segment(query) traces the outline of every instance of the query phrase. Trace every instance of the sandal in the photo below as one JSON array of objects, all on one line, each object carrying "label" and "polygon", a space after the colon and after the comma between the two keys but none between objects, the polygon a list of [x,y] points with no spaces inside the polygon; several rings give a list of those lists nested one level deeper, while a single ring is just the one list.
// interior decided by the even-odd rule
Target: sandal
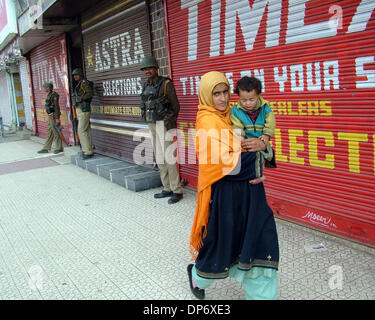
[{"label": "sandal", "polygon": [[189,278],[190,288],[194,296],[199,299],[202,300],[205,298],[205,290],[200,288],[193,284],[192,270],[194,265],[193,264],[189,264],[187,268],[188,276]]}]

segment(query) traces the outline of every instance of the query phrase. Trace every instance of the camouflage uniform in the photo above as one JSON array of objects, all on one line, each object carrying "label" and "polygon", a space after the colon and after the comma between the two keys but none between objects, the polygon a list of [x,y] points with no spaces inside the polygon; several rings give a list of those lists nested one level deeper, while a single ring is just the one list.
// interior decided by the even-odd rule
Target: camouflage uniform
[{"label": "camouflage uniform", "polygon": [[84,155],[89,156],[94,154],[93,150],[91,128],[90,124],[91,108],[91,100],[93,96],[93,91],[91,85],[88,80],[82,79],[77,85],[74,90],[74,96],[75,100],[74,105],[76,108],[78,120],[78,133],[82,149]]},{"label": "camouflage uniform", "polygon": [[62,141],[59,135],[54,126],[55,125],[55,121],[60,119],[61,114],[59,104],[59,96],[55,91],[50,91],[46,99],[46,105],[45,103],[46,111],[48,118],[48,128],[46,141],[44,146],[42,150],[47,151],[51,149],[54,138],[56,141],[56,152],[63,150]]}]

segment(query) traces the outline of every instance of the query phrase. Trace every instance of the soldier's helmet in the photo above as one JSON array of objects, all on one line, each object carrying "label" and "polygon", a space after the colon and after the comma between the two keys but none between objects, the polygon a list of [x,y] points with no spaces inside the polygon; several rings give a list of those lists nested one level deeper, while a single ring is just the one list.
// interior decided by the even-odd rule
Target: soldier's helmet
[{"label": "soldier's helmet", "polygon": [[142,60],[140,70],[142,70],[146,68],[150,68],[154,67],[155,68],[159,68],[158,64],[156,60],[153,56],[145,56]]},{"label": "soldier's helmet", "polygon": [[48,89],[52,91],[53,89],[53,84],[51,82],[47,82],[43,84],[43,88]]},{"label": "soldier's helmet", "polygon": [[83,77],[84,75],[82,69],[78,68],[77,68],[73,70],[72,74],[73,76],[75,75],[79,75]]}]

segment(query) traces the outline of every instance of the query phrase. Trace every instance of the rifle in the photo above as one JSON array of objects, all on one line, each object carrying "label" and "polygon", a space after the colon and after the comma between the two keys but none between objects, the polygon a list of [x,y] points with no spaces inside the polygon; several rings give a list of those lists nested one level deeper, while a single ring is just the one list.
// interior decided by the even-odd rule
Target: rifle
[{"label": "rifle", "polygon": [[54,121],[53,124],[53,126],[56,131],[59,135],[63,143],[66,143],[64,144],[68,145],[62,132],[63,127],[61,125],[57,125]]},{"label": "rifle", "polygon": [[80,141],[78,133],[78,119],[76,111],[76,107],[75,106],[77,102],[77,99],[74,95],[73,98],[72,115],[72,120],[73,130],[75,134],[76,142],[78,145],[80,142]]}]

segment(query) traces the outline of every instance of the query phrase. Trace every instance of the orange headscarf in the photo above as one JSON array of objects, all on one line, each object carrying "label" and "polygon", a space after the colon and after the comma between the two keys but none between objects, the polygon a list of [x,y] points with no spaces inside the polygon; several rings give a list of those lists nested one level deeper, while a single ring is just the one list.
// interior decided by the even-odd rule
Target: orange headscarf
[{"label": "orange headscarf", "polygon": [[[190,242],[193,259],[197,258],[199,251],[203,244],[203,240],[206,235],[209,216],[209,206],[211,198],[211,186],[228,174],[233,171],[238,162],[241,151],[241,142],[238,136],[234,134],[230,118],[230,108],[228,99],[228,105],[225,111],[220,111],[214,107],[212,96],[214,88],[219,84],[223,83],[227,85],[230,93],[230,85],[226,77],[220,72],[213,71],[205,74],[200,81],[199,92],[199,103],[196,121],[196,151],[199,163],[198,189],[197,202],[195,216],[191,232]],[[204,233],[202,231],[204,226]]]}]

